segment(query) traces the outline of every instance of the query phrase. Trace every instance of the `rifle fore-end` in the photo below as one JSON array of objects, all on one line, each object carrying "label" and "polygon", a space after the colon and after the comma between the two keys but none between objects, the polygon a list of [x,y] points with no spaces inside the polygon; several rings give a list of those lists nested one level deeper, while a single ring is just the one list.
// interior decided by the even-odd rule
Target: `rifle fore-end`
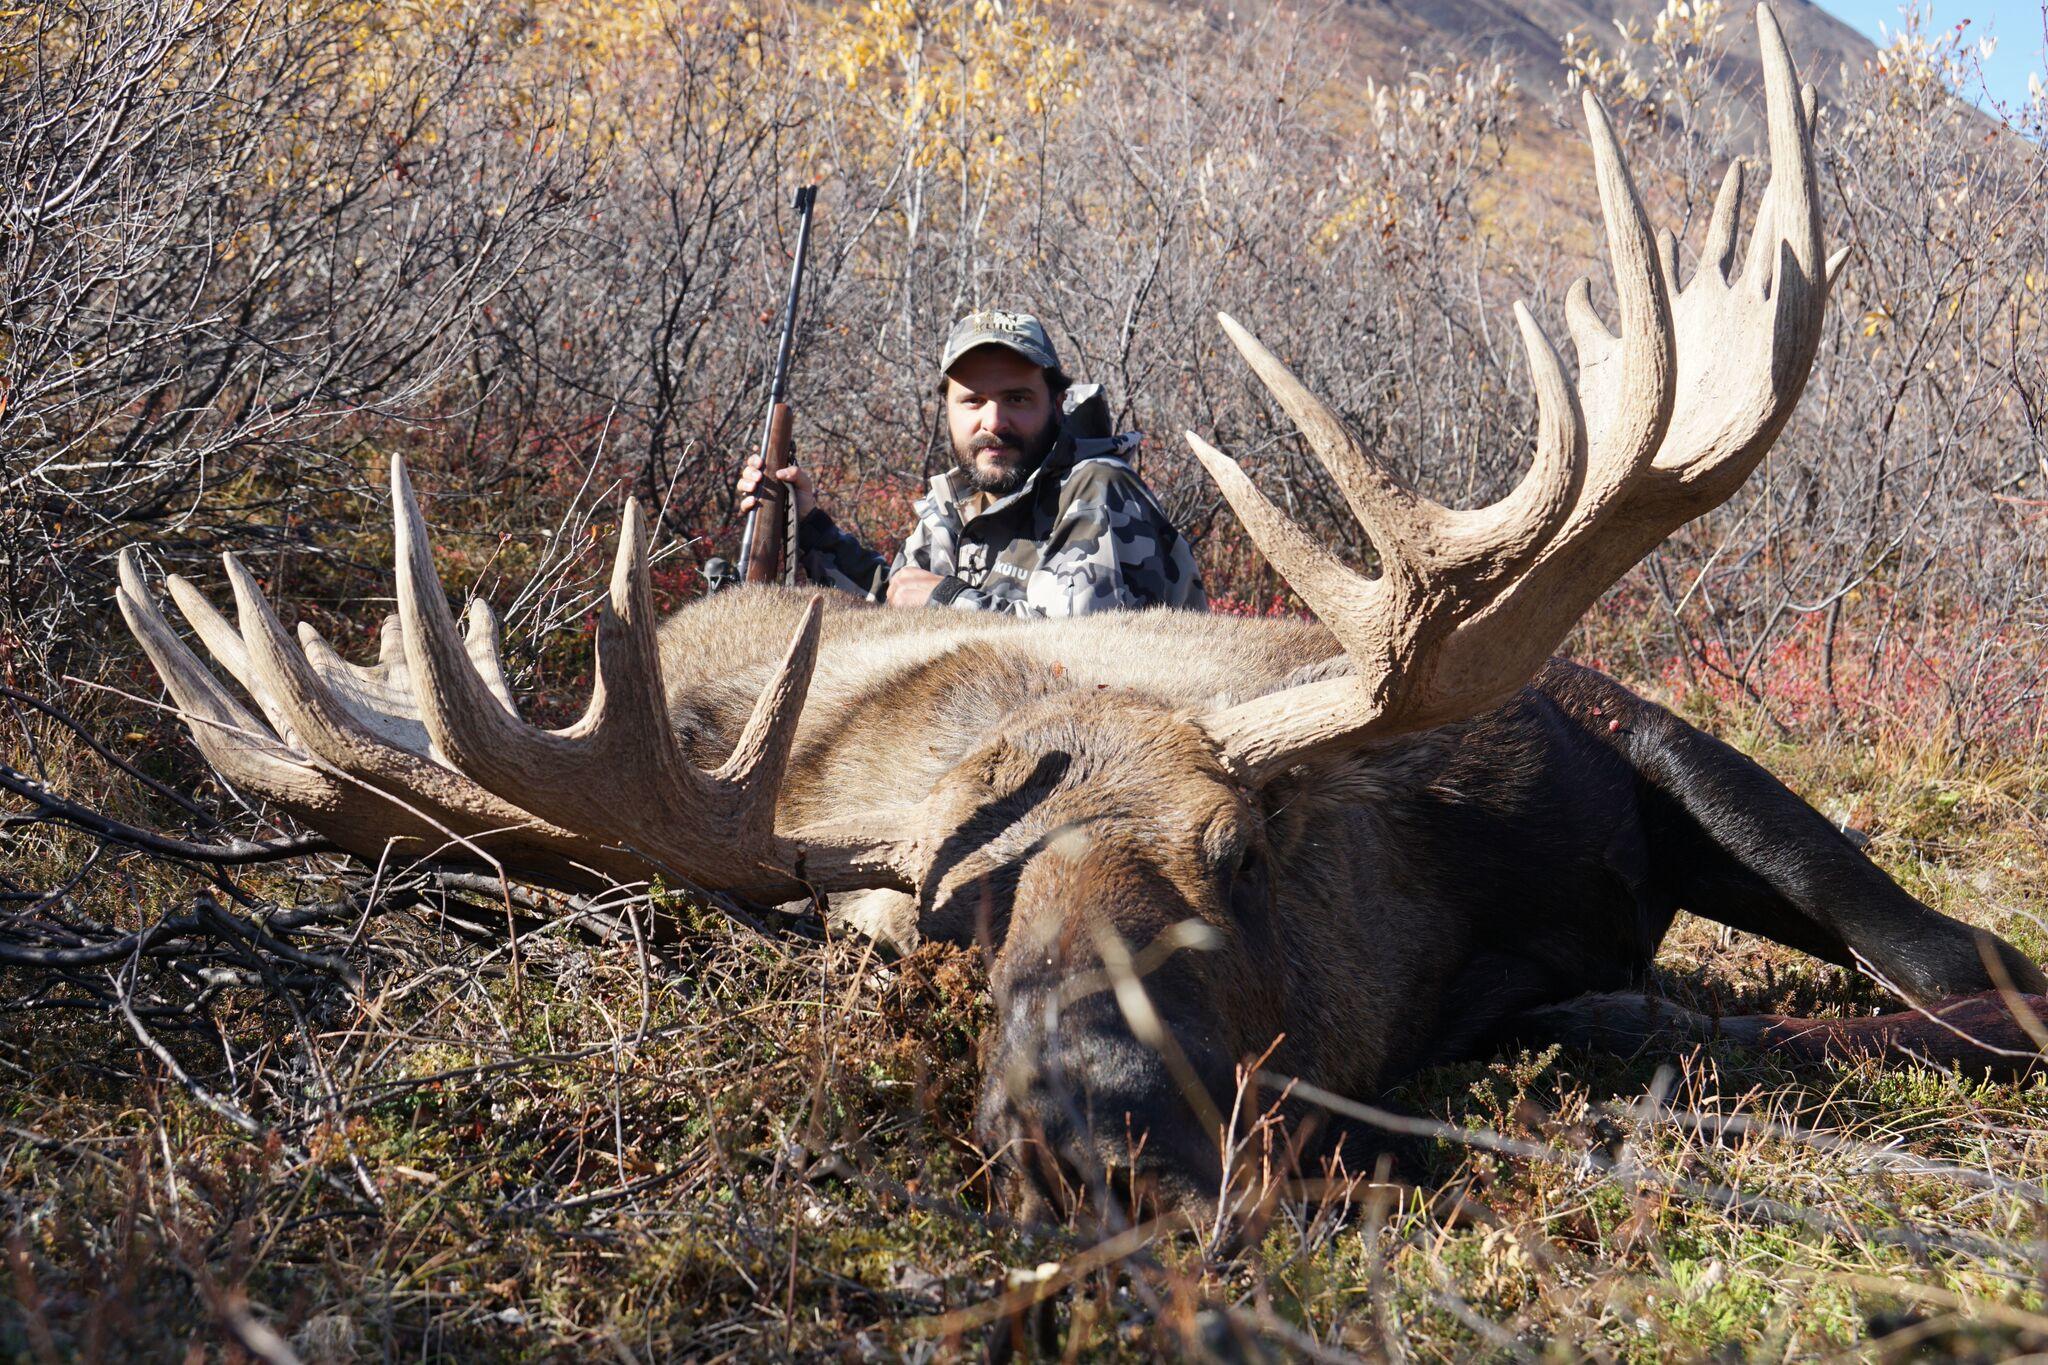
[{"label": "rifle fore-end", "polygon": [[771,476],[793,466],[792,449],[793,414],[789,402],[781,401],[772,405],[763,460],[764,478],[755,490],[756,505],[749,515],[742,551],[744,581],[750,584],[776,583],[783,579],[785,546],[790,537],[791,489]]}]

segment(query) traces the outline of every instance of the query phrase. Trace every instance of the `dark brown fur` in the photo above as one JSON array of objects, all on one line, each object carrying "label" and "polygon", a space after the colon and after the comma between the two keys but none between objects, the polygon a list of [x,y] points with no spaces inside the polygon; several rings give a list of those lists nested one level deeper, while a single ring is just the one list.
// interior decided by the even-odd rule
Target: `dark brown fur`
[{"label": "dark brown fur", "polygon": [[[1211,1110],[1228,1110],[1239,1062],[1272,1051],[1268,1068],[1366,1098],[1421,1066],[1475,1054],[1577,996],[1638,988],[1675,913],[1685,908],[1849,966],[1860,960],[1919,1001],[2004,988],[2043,991],[2042,973],[2008,945],[1929,910],[1897,887],[1817,814],[1751,761],[1599,674],[1559,662],[1496,711],[1246,789],[1230,780],[1194,716],[1346,666],[1332,637],[1315,625],[1160,612],[1038,624],[834,604],[782,808],[784,827],[865,811],[923,821],[921,898],[880,916],[881,929],[986,944],[999,1003],[979,1129],[1043,1192],[1135,1164],[1167,1199],[1200,1202],[1221,1174]],[[663,627],[674,716],[704,765],[723,756],[806,596],[748,590],[687,607]],[[1148,961],[1139,996],[1117,964],[1173,931],[1189,944]]]}]

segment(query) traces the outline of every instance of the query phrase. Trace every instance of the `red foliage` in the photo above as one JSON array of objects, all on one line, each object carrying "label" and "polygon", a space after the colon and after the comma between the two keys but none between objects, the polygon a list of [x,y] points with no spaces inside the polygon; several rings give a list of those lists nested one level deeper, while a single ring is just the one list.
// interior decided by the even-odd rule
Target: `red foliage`
[{"label": "red foliage", "polygon": [[2009,620],[1988,619],[1981,610],[1950,609],[1927,621],[1903,621],[1892,615],[1881,589],[1838,622],[1830,654],[1825,614],[1793,616],[1753,655],[1718,640],[1691,639],[1689,661],[1674,656],[1664,659],[1657,681],[1678,701],[1701,694],[1723,704],[1762,703],[1780,722],[1795,727],[1835,723],[1866,735],[1933,736],[1942,734],[2003,751],[2037,751],[2048,736],[2042,689],[2048,673],[2048,651],[2039,632]]}]

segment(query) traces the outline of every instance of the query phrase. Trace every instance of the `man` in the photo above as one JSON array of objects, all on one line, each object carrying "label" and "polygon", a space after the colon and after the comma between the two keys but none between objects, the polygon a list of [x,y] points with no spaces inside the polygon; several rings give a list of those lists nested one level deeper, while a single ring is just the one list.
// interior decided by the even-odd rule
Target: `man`
[{"label": "man", "polygon": [[[1141,441],[1138,433],[1110,434],[1107,407],[1095,386],[1075,387],[1065,375],[1042,324],[1031,315],[984,310],[961,319],[952,329],[941,360],[941,391],[957,468],[935,477],[916,507],[919,520],[884,578],[885,560],[832,522],[806,469],[778,472],[794,496],[803,566],[811,581],[886,600],[891,607],[946,607],[1034,617],[1070,616],[1108,609],[1165,606],[1204,610],[1208,603],[1190,548],[1125,458]],[[763,477],[758,455],[751,459],[737,483],[742,514],[752,508]]]}]

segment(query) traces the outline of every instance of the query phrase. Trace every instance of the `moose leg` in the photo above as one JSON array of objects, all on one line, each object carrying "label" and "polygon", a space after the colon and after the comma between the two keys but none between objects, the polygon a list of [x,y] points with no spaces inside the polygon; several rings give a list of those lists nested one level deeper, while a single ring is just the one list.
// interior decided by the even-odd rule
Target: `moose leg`
[{"label": "moose leg", "polygon": [[2036,993],[2048,991],[2048,976],[2003,939],[1933,911],[1900,888],[1824,818],[1766,771],[1727,745],[1604,679],[1581,674],[1564,687],[1566,710],[1581,711],[1580,701],[1623,719],[1619,728],[1588,727],[1627,754],[1641,778],[1652,875],[1673,904],[1844,966],[1868,969],[1919,1002],[2000,989]]},{"label": "moose leg", "polygon": [[853,930],[872,940],[889,955],[902,956],[913,952],[921,941],[917,902],[907,894],[891,889],[884,888],[840,894],[832,898],[827,919],[834,927]]},{"label": "moose leg", "polygon": [[1510,1022],[1501,1040],[1526,1046],[1559,1043],[1579,1050],[1628,1053],[1724,1042],[1770,1053],[1796,1063],[1833,1063],[1863,1059],[1919,1061],[2006,1077],[2020,1076],[2039,1065],[2048,1033],[2048,999],[1987,993],[1953,999],[1928,1008],[1853,1019],[1798,1018],[1778,1015],[1709,1016],[1660,998],[1636,992],[1591,994],[1525,1011]]}]

